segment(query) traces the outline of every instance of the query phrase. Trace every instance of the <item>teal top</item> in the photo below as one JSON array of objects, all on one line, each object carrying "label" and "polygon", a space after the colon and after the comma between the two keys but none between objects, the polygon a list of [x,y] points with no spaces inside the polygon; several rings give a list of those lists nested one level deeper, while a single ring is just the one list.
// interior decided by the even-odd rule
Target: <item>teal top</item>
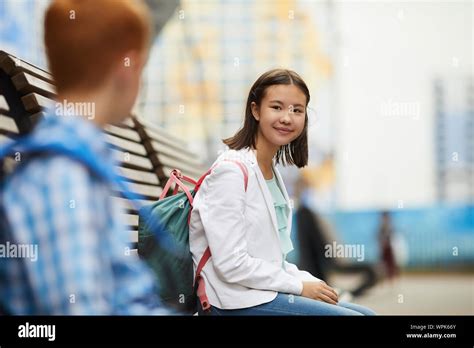
[{"label": "teal top", "polygon": [[273,178],[269,180],[266,180],[267,185],[272,196],[276,215],[279,233],[281,250],[283,254],[283,260],[285,260],[286,256],[289,252],[293,250],[293,245],[290,236],[290,232],[287,227],[289,208],[287,203],[275,177],[273,174]]}]

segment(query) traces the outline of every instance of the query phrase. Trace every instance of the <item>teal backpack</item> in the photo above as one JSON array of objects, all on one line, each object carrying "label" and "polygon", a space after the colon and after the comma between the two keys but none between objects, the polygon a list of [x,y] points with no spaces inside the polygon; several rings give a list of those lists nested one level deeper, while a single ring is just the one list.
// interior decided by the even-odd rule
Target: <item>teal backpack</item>
[{"label": "teal backpack", "polygon": [[[179,170],[173,170],[167,183],[158,201],[150,205],[142,207],[139,212],[138,254],[145,260],[152,269],[159,280],[159,295],[164,302],[180,311],[192,313],[197,312],[197,298],[203,310],[208,311],[210,307],[205,291],[205,286],[200,273],[211,255],[209,246],[205,251],[193,275],[193,262],[189,244],[189,223],[193,206],[193,200],[205,178],[212,172],[213,166],[197,181],[181,174]],[[163,245],[163,241],[155,239],[156,229],[164,229],[170,237],[171,245]],[[247,190],[248,178],[247,168],[240,162],[232,160],[224,160],[236,163],[244,175],[245,190]],[[173,184],[175,185],[172,196],[166,197]],[[182,181],[192,184],[194,188],[190,190]]]}]

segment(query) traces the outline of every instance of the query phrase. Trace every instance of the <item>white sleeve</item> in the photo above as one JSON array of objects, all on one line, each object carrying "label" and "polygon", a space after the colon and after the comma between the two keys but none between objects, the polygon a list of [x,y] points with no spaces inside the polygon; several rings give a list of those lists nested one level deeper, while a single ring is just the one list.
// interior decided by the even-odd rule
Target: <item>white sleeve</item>
[{"label": "white sleeve", "polygon": [[297,266],[293,264],[286,261],[284,262],[285,268],[285,270],[290,274],[296,277],[302,281],[322,281],[318,278],[313,276],[313,275],[306,271],[299,270]]},{"label": "white sleeve", "polygon": [[203,193],[203,208],[200,212],[202,222],[212,255],[211,259],[216,272],[221,279],[229,283],[236,283],[251,288],[263,290],[271,290],[286,293],[300,295],[302,291],[302,281],[284,270],[281,265],[277,265],[263,259],[253,257],[248,254],[247,248],[244,213],[245,209],[245,198],[244,177],[242,171],[234,162],[221,162],[206,179],[206,188]]}]

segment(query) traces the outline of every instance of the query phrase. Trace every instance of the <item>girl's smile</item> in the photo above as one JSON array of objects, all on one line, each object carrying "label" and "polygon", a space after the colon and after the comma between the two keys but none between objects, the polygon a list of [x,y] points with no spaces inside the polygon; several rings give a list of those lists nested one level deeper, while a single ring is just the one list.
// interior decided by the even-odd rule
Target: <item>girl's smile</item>
[{"label": "girl's smile", "polygon": [[274,127],[275,129],[276,130],[282,135],[286,136],[292,133],[293,131],[292,129],[284,127]]}]

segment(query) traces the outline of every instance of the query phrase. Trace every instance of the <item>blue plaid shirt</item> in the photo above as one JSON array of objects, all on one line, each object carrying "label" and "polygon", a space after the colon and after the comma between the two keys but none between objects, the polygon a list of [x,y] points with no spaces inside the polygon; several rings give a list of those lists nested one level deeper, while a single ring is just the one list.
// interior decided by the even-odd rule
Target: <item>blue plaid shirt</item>
[{"label": "blue plaid shirt", "polygon": [[[7,177],[4,188],[0,193],[10,231],[0,239],[5,251],[8,245],[23,249],[23,255],[18,255],[0,258],[0,304],[10,314],[86,315],[97,314],[111,315],[120,314],[172,314],[162,306],[156,294],[154,277],[146,265],[135,255],[130,253],[128,235],[119,219],[120,210],[111,200],[112,186],[92,173],[85,165],[64,155],[41,155],[21,163],[14,175]],[[101,130],[90,122],[78,117],[52,116],[39,124],[33,135],[38,140],[53,138],[66,144],[87,143],[97,159],[105,162],[113,170],[112,155]],[[31,250],[30,257],[25,257],[27,250]],[[37,254],[34,258],[33,249],[37,247]]]}]

